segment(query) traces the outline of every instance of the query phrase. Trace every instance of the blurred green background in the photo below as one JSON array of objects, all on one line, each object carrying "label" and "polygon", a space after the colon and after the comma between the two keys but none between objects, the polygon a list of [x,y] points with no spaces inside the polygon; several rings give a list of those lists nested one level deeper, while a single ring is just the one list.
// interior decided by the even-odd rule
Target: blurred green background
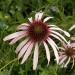
[{"label": "blurred green background", "polygon": [[[55,24],[59,26],[61,28],[66,30],[67,32],[68,30],[75,22],[75,0],[0,0],[0,75],[75,75],[75,66],[73,69],[69,69],[71,68],[69,67],[65,69],[62,69],[58,66],[56,64],[51,57],[51,61],[49,66],[47,68],[47,63],[45,55],[45,51],[44,53],[43,48],[42,46],[40,50],[39,63],[36,71],[33,71],[32,68],[32,54],[26,62],[25,64],[21,65],[20,66],[19,61],[18,61],[14,59],[18,56],[15,54],[15,50],[19,42],[11,46],[7,43],[9,42],[3,42],[3,38],[7,35],[15,31],[16,31],[16,26],[20,25],[20,24],[28,21],[28,17],[34,16],[36,12],[41,11],[45,12],[46,17],[47,16],[51,16],[54,17],[50,22],[51,24]],[[73,35],[73,32],[70,33]]]}]

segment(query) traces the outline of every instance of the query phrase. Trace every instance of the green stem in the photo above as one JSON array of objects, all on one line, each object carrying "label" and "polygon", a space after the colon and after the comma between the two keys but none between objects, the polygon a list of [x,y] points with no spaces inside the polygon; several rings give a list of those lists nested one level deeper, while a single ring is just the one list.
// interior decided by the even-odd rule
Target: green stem
[{"label": "green stem", "polygon": [[12,60],[7,64],[5,65],[1,68],[0,67],[0,72],[2,70],[6,67],[13,62],[17,60],[17,58],[16,58]]}]

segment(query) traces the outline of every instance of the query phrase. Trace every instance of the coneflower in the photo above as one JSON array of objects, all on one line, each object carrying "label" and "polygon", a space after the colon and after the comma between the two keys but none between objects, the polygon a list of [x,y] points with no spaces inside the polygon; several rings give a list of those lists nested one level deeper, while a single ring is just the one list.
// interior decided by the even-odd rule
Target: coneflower
[{"label": "coneflower", "polygon": [[32,19],[32,17],[27,19],[29,19],[29,22],[28,23],[24,23],[18,26],[17,29],[18,31],[5,37],[4,40],[4,41],[11,40],[10,44],[14,44],[15,43],[22,38],[26,37],[25,38],[25,40],[20,43],[16,49],[16,53],[18,54],[18,59],[22,59],[21,64],[23,64],[27,59],[31,53],[31,52],[34,47],[33,65],[33,70],[35,70],[37,66],[38,63],[39,49],[40,44],[43,44],[46,52],[46,56],[48,61],[48,65],[50,61],[50,51],[48,47],[48,43],[50,44],[53,49],[57,62],[58,64],[59,60],[59,56],[57,51],[58,47],[52,39],[53,36],[55,38],[62,42],[63,41],[67,43],[67,40],[59,33],[62,32],[67,36],[70,36],[68,32],[65,31],[54,25],[50,25],[46,22],[50,19],[54,17],[47,17],[44,19],[42,18],[43,14],[43,12],[39,12],[35,14],[35,19]]},{"label": "coneflower", "polygon": [[58,50],[59,56],[59,65],[61,65],[61,67],[67,67],[70,62],[70,61],[74,61],[73,62],[72,68],[74,65],[75,53],[75,43],[71,43],[69,44],[63,44],[63,47],[60,47],[59,52]]}]

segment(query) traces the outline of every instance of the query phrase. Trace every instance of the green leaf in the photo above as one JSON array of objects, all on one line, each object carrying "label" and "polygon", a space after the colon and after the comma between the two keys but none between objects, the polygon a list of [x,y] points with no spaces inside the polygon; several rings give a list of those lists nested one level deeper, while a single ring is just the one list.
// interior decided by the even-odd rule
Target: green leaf
[{"label": "green leaf", "polygon": [[0,29],[4,29],[3,30],[8,28],[8,25],[1,21],[0,22]]},{"label": "green leaf", "polygon": [[0,70],[0,75],[7,75],[9,74],[5,71],[2,71],[2,73]]}]

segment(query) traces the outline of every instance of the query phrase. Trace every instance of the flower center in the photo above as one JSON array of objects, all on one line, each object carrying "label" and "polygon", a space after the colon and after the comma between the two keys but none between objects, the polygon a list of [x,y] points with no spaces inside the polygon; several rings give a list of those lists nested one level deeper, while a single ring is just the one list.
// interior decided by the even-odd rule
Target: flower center
[{"label": "flower center", "polygon": [[34,28],[34,30],[37,34],[42,33],[42,27],[38,25],[37,24]]},{"label": "flower center", "polygon": [[68,47],[65,51],[67,56],[71,56],[70,57],[74,55],[75,55],[75,48],[71,47]]},{"label": "flower center", "polygon": [[28,29],[28,35],[35,43],[36,41],[40,42],[47,39],[49,32],[49,30],[47,24],[42,22],[43,21],[33,21],[33,22],[28,25],[30,25]]}]

